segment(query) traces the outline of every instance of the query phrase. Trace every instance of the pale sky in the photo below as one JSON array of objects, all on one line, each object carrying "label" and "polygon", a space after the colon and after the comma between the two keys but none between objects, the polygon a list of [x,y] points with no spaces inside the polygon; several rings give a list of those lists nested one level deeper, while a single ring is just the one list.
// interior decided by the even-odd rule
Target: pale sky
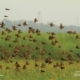
[{"label": "pale sky", "polygon": [[[4,15],[10,16],[6,19],[8,19],[13,21],[16,20],[23,20],[21,19],[29,21],[27,20],[34,20],[34,18],[38,18],[38,13],[40,10],[40,19],[42,16],[42,22],[45,23],[49,22],[53,22],[58,25],[58,24],[63,23],[65,25],[77,25],[77,15],[78,17],[78,24],[80,27],[80,19],[79,21],[80,17],[80,0],[0,0],[0,22],[4,17]],[[11,9],[10,11],[6,11],[5,8],[9,8]],[[41,20],[40,21],[41,23]]]}]

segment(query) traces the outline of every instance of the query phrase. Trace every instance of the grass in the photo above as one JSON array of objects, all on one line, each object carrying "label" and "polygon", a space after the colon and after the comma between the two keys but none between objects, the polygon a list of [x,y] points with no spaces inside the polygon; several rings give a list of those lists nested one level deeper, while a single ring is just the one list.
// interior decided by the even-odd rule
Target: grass
[{"label": "grass", "polygon": [[[48,50],[47,51],[47,52],[51,52],[52,54],[51,58],[52,57],[54,59],[58,59],[60,57],[61,53],[63,50],[67,53],[68,53],[72,54],[74,57],[75,54],[74,53],[76,52],[80,52],[80,49],[76,49],[75,46],[78,45],[80,47],[78,44],[80,43],[79,41],[80,39],[76,40],[75,37],[77,35],[72,35],[65,33],[57,33],[55,36],[58,41],[58,44],[54,45],[51,45],[51,41],[49,41],[48,37],[49,35],[45,33],[42,34],[42,36],[37,36],[36,34],[32,34],[33,38],[37,39],[37,41],[38,42],[34,43],[33,42],[28,40],[28,38],[25,40],[22,39],[22,37],[27,35],[27,33],[23,32],[25,33],[21,33],[21,36],[18,40],[20,41],[18,43],[14,43],[13,40],[15,39],[15,35],[13,35],[17,32],[13,32],[8,35],[11,35],[11,40],[9,41],[5,41],[4,39],[0,39],[0,45],[4,46],[4,48],[9,49],[8,45],[11,44],[12,44],[12,46],[14,47],[10,48],[9,52],[10,50],[10,53],[12,53],[14,49],[15,46],[17,45],[21,46],[22,44],[26,45],[30,44],[31,46],[30,50],[33,52],[31,53],[35,58],[35,56],[39,58],[40,57],[37,53],[36,51],[32,51],[32,48],[34,48],[38,46],[38,48],[39,46],[41,50],[44,49]],[[43,41],[47,43],[47,45],[43,46],[40,47],[40,42],[42,42]],[[27,49],[25,48],[21,48],[20,53],[20,54],[25,53],[23,52]],[[69,50],[73,50],[75,52],[73,53],[68,52],[70,51]],[[59,50],[58,45],[61,45],[62,49],[61,47]],[[3,38],[5,38],[7,34],[2,36],[5,37]],[[47,54],[46,53],[45,57],[49,56]],[[3,54],[2,51],[1,54]],[[0,35],[1,36],[3,35]],[[65,55],[66,57],[66,54]]]},{"label": "grass", "polygon": [[[3,68],[4,69],[0,70],[0,75],[4,75],[2,76],[0,76],[0,79],[2,80],[6,80],[4,79],[9,80],[52,80],[50,79],[55,80],[79,80],[79,76],[74,77],[75,71],[79,71],[80,70],[79,66],[80,67],[79,63],[74,62],[76,63],[72,64],[73,65],[68,65],[68,62],[64,62],[65,66],[65,69],[63,70],[62,71],[59,67],[55,68],[54,69],[53,64],[54,64],[59,61],[54,60],[53,63],[48,65],[49,64],[46,64],[46,68],[43,70],[47,71],[45,73],[41,73],[39,69],[40,68],[35,68],[33,60],[29,60],[30,65],[28,65],[26,70],[24,70],[22,69],[22,65],[25,64],[25,60],[21,59],[23,60],[17,60],[19,62],[21,66],[20,68],[20,72],[17,72],[13,69],[15,69],[14,62],[16,61],[15,59],[14,61],[11,65],[8,63],[5,64],[4,61],[1,61],[0,64],[4,65],[3,66]],[[5,68],[7,65],[11,67],[11,69],[10,70],[6,70]]]},{"label": "grass", "polygon": [[[11,40],[6,42],[4,39],[0,39],[0,45],[4,46],[3,48],[8,50],[9,52],[9,54],[7,54],[8,59],[11,59],[15,62],[11,63],[6,63],[2,60],[1,62],[0,60],[0,65],[4,66],[2,67],[4,68],[0,69],[0,75],[4,75],[2,76],[0,76],[0,80],[79,80],[79,76],[75,77],[74,78],[75,71],[79,71],[80,69],[80,64],[75,62],[74,60],[74,64],[70,65],[68,65],[70,64],[66,61],[63,62],[65,66],[65,69],[63,70],[62,71],[59,67],[55,68],[53,66],[56,62],[60,62],[59,58],[63,56],[66,58],[66,55],[71,54],[72,54],[73,57],[76,58],[75,53],[76,52],[80,52],[80,49],[77,49],[74,47],[80,43],[80,40],[76,40],[75,37],[77,35],[72,35],[65,33],[56,33],[56,35],[55,36],[58,41],[58,42],[59,43],[54,46],[55,45],[51,45],[51,41],[48,40],[48,38],[49,34],[43,33],[42,32],[42,36],[37,36],[36,34],[32,34],[32,35],[36,40],[37,38],[37,42],[36,43],[32,43],[34,42],[28,40],[28,38],[25,40],[22,39],[22,37],[27,35],[27,33],[25,32],[21,33],[21,38],[20,36],[19,41],[18,43],[14,43],[13,40],[15,39],[15,35],[13,35],[17,33],[18,32],[14,32],[10,33],[2,36],[0,33],[0,37],[1,37],[5,38],[6,36],[7,35],[11,35]],[[46,49],[47,51],[48,52],[44,55],[44,59],[45,58],[49,57],[48,53],[50,52],[52,53],[51,58],[53,59],[53,63],[51,64],[46,64],[45,72],[43,73],[40,72],[40,66],[37,68],[35,68],[34,63],[33,57],[36,58],[40,59],[41,56],[38,54],[42,49]],[[24,48],[21,47],[20,52],[16,57],[12,59],[13,58],[9,58],[9,56],[13,53],[14,49],[15,46],[18,45],[20,46],[23,44],[27,45],[29,44],[31,45],[29,49],[30,50],[30,52],[31,56],[29,61],[30,65],[28,65],[26,70],[23,70],[22,67],[25,63],[27,61],[23,58],[17,57],[20,55],[25,53],[26,49],[28,49],[28,48],[24,47]],[[17,72],[13,69],[15,69],[15,65],[14,65],[17,60],[21,66],[20,68],[20,72]],[[40,41],[41,42],[43,41],[47,43],[48,44],[44,46],[40,45]],[[31,50],[38,46],[41,50],[39,51]],[[6,70],[5,68],[6,66],[10,66],[11,69],[10,70]],[[65,53],[66,51],[65,55],[61,55],[61,53],[64,49]],[[7,45],[12,44],[12,48],[7,47],[9,46]],[[39,66],[43,61],[41,60],[37,63],[39,63]],[[59,49],[58,46],[58,45],[61,45],[63,47]],[[0,51],[0,55],[4,55],[2,51]],[[69,52],[70,49],[74,51],[73,53]],[[80,45],[79,46],[80,48]]]}]

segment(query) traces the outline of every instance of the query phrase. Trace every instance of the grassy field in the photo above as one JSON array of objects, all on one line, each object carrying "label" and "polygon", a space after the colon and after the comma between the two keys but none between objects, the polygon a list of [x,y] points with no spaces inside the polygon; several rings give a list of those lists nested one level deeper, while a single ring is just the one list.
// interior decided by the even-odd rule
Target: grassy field
[{"label": "grassy field", "polygon": [[[25,63],[25,60],[21,59],[23,60],[17,60],[21,66],[20,68],[20,72],[15,71],[14,61],[12,64],[8,63],[6,63],[3,61],[0,62],[1,65],[2,63],[3,67],[1,71],[0,69],[0,75],[4,75],[2,76],[0,76],[0,79],[3,80],[79,80],[80,78],[79,76],[74,77],[76,76],[74,76],[76,72],[76,71],[80,71],[80,63],[73,62],[75,63],[71,65],[68,64],[68,62],[63,62],[65,66],[65,69],[63,70],[62,71],[59,67],[55,68],[54,69],[53,64],[55,64],[55,63],[60,61],[56,61],[54,60],[52,64],[46,64],[46,66],[44,70],[46,71],[43,73],[40,72],[40,66],[36,68],[35,69],[34,62],[33,60],[29,60],[30,65],[27,66],[27,69],[23,70],[22,65],[26,64]],[[5,69],[7,65],[10,67],[12,68],[8,70]],[[37,63],[40,64],[40,62]]]},{"label": "grassy field", "polygon": [[[37,42],[29,41],[29,39],[27,36],[26,40],[21,39],[25,36],[29,34],[25,32],[20,34],[21,37],[17,39],[20,41],[18,43],[14,43],[13,40],[15,40],[15,34],[18,32],[14,32],[7,34],[7,33],[6,31],[6,35],[2,35],[0,34],[0,46],[3,46],[2,51],[0,51],[0,56],[2,55],[6,57],[8,60],[12,60],[14,62],[12,63],[7,63],[6,61],[2,60],[0,61],[0,65],[2,65],[2,69],[0,69],[0,75],[4,75],[2,76],[0,76],[0,80],[79,80],[80,78],[79,76],[74,77],[75,71],[79,71],[80,69],[80,63],[76,63],[78,62],[74,61],[73,60],[74,64],[69,64],[68,61],[61,61],[64,63],[65,69],[62,69],[59,67],[54,68],[56,67],[52,66],[58,62],[59,63],[61,62],[60,57],[62,57],[67,58],[65,57],[69,54],[71,54],[75,60],[78,57],[75,55],[75,51],[76,52],[80,52],[80,49],[76,49],[75,47],[77,44],[80,48],[79,42],[80,44],[80,39],[77,39],[76,41],[75,35],[64,33],[56,33],[55,38],[56,36],[56,40],[58,40],[58,44],[57,42],[56,45],[51,45],[51,41],[48,39],[49,35],[50,34],[42,33],[42,36],[38,36],[35,34],[30,34],[34,37],[33,38],[37,40]],[[46,71],[42,73],[40,72],[41,68],[41,66],[40,68],[42,62],[45,62],[41,59],[41,55],[38,54],[44,49],[47,51],[45,55],[43,56],[44,58],[45,59],[49,57],[53,58],[52,59],[52,63],[50,64],[45,63],[46,65],[46,67],[42,69]],[[29,50],[30,52],[30,59],[27,61],[31,64],[30,65],[26,65],[27,69],[23,70],[23,66],[27,60],[27,59],[23,58],[25,57],[21,57],[19,56],[24,54],[26,50]],[[16,45],[20,46],[19,54],[14,58],[13,58],[10,56],[14,53],[14,49]],[[15,68],[15,64],[16,60],[20,65],[20,71],[16,71]],[[39,65],[39,67],[35,68],[35,63],[34,59],[37,58],[39,59],[39,62],[37,62]],[[10,41],[5,41],[5,37],[8,35],[12,36],[11,37]],[[8,53],[5,55],[3,51],[5,50],[3,49],[7,49]],[[41,46],[41,43],[42,41],[47,43],[47,44],[43,46],[42,44]],[[35,50],[35,47],[39,47],[40,49],[39,51]],[[62,52],[64,49],[65,53],[63,56]],[[6,71],[6,66],[10,67],[10,69],[7,69]],[[8,47],[9,44],[13,45],[11,46],[13,47]],[[22,45],[26,45],[26,47],[21,47]],[[58,45],[61,45],[61,48],[58,48]],[[69,50],[73,50],[74,52],[70,52]],[[30,46],[31,47],[27,47],[28,43]],[[51,54],[52,55],[48,55],[49,51]],[[1,38],[2,36],[3,38],[2,40]]]},{"label": "grassy field", "polygon": [[[38,46],[39,48],[40,46],[40,50],[45,49],[48,51],[46,52],[51,52],[52,54],[51,58],[52,57],[54,59],[58,59],[59,56],[60,58],[61,52],[64,50],[68,55],[68,53],[73,54],[71,55],[75,56],[75,52],[76,52],[80,52],[80,49],[77,49],[75,48],[77,44],[80,48],[79,42],[80,44],[80,39],[76,39],[75,36],[77,35],[72,35],[65,33],[66,34],[61,33],[57,33],[55,36],[57,41],[58,39],[58,43],[55,45],[51,45],[51,41],[48,39],[49,35],[50,34],[43,33],[42,36],[38,36],[35,34],[31,35],[34,37],[32,38],[37,40],[37,42],[29,41],[29,40],[27,37],[26,40],[21,39],[24,38],[22,37],[27,35],[27,33],[24,33],[26,32],[20,34],[21,37],[17,39],[20,41],[18,43],[14,43],[13,40],[15,40],[15,36],[16,32],[11,32],[13,33],[9,33],[8,35],[11,35],[11,37],[10,41],[6,41],[4,40],[6,36],[6,35],[8,34],[5,35],[1,35],[0,33],[0,36],[4,38],[4,39],[0,39],[0,45],[7,49],[9,49],[10,55],[13,51],[15,46],[18,45],[19,46],[26,45],[30,44],[30,47],[32,48],[28,49],[32,51],[33,54],[31,55],[37,56],[39,59],[39,55],[35,54],[38,53],[34,50],[31,49],[33,49]],[[21,47],[20,54],[24,53],[24,52],[26,49],[26,47]],[[47,43],[47,44],[43,46],[39,44],[42,42],[42,41]],[[10,43],[12,46],[10,49],[8,46]],[[74,52],[73,53],[69,53],[71,52],[68,50],[73,50]],[[61,48],[58,48],[59,45],[61,45]],[[48,56],[46,53],[45,56]],[[3,54],[2,51],[1,54]],[[66,57],[66,54],[65,55]]]}]

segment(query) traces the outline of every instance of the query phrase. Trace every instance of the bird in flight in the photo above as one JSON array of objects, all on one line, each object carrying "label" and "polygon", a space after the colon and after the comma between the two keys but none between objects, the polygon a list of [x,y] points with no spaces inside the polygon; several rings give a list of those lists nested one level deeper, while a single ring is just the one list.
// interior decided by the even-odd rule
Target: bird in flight
[{"label": "bird in flight", "polygon": [[11,10],[9,8],[5,8],[5,10]]},{"label": "bird in flight", "polygon": [[54,24],[52,23],[50,23],[50,27],[54,26]]},{"label": "bird in flight", "polygon": [[34,21],[34,23],[38,22],[37,18],[35,18]]},{"label": "bird in flight", "polygon": [[9,17],[5,15],[4,17]]}]

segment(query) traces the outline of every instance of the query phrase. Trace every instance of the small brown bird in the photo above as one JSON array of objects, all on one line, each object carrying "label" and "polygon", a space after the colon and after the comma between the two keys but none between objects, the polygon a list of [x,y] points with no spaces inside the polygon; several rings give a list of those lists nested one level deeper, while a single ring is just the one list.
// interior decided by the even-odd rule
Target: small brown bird
[{"label": "small brown bird", "polygon": [[10,69],[9,65],[8,67],[7,65],[6,70]]},{"label": "small brown bird", "polygon": [[61,45],[59,45],[58,48],[61,48]]},{"label": "small brown bird", "polygon": [[76,46],[77,49],[79,49],[79,46]]},{"label": "small brown bird", "polygon": [[34,23],[38,22],[37,18],[35,18],[34,21]]},{"label": "small brown bird", "polygon": [[75,52],[73,50],[69,50],[71,52]]},{"label": "small brown bird", "polygon": [[26,65],[23,65],[23,69],[27,69]]},{"label": "small brown bird", "polygon": [[53,31],[51,34],[52,36],[56,34],[54,33]]},{"label": "small brown bird", "polygon": [[17,43],[18,41],[19,43],[18,39],[15,39],[13,42]]},{"label": "small brown bird", "polygon": [[41,70],[42,73],[46,71],[42,70]]},{"label": "small brown bird", "polygon": [[18,33],[22,33],[22,32],[19,28]]},{"label": "small brown bird", "polygon": [[12,45],[10,43],[8,47],[12,47]]},{"label": "small brown bird", "polygon": [[55,39],[55,43],[58,43],[58,40]]},{"label": "small brown bird", "polygon": [[51,36],[49,36],[49,40],[52,40],[56,37]]},{"label": "small brown bird", "polygon": [[50,23],[50,27],[54,26],[54,24],[52,23]]},{"label": "small brown bird", "polygon": [[4,9],[9,11],[11,9],[8,8],[6,8]]},{"label": "small brown bird", "polygon": [[35,67],[39,67],[40,66],[36,63],[35,62]]},{"label": "small brown bird", "polygon": [[67,31],[68,34],[72,34],[72,31]]},{"label": "small brown bird", "polygon": [[9,41],[11,38],[11,36],[6,36],[5,41]]},{"label": "small brown bird", "polygon": [[11,33],[12,32],[9,28],[8,31],[8,33]]},{"label": "small brown bird", "polygon": [[48,54],[49,55],[51,55],[50,51]]},{"label": "small brown bird", "polygon": [[4,17],[9,17],[5,15]]},{"label": "small brown bird", "polygon": [[4,35],[6,34],[3,30],[1,34]]},{"label": "small brown bird", "polygon": [[14,35],[18,38],[21,37],[19,34],[20,33]]},{"label": "small brown bird", "polygon": [[3,26],[5,26],[4,22],[2,20],[1,27],[2,28],[6,28]]},{"label": "small brown bird", "polygon": [[41,68],[45,68],[46,65],[43,63],[41,64]]},{"label": "small brown bird", "polygon": [[59,68],[64,69],[66,68],[62,66]]},{"label": "small brown bird", "polygon": [[25,20],[23,24],[25,26],[27,26],[28,25]]},{"label": "small brown bird", "polygon": [[76,39],[80,39],[79,35],[76,35]]},{"label": "small brown bird", "polygon": [[77,34],[76,31],[73,31],[73,34]]},{"label": "small brown bird", "polygon": [[26,61],[26,65],[30,65],[28,61]]},{"label": "small brown bird", "polygon": [[21,24],[18,24],[18,26],[21,26]]},{"label": "small brown bird", "polygon": [[23,40],[26,40],[26,37],[24,35]]},{"label": "small brown bird", "polygon": [[33,42],[37,42],[37,40],[35,39],[33,39]]},{"label": "small brown bird", "polygon": [[53,41],[50,43],[53,45],[57,44]]},{"label": "small brown bird", "polygon": [[54,68],[58,67],[59,65],[60,67],[59,63],[55,63],[57,64],[53,65]]},{"label": "small brown bird", "polygon": [[46,42],[42,42],[42,45],[48,44]]},{"label": "small brown bird", "polygon": [[0,69],[2,69],[2,65],[0,65]]},{"label": "small brown bird", "polygon": [[60,29],[63,29],[64,27],[61,22],[60,24]]},{"label": "small brown bird", "polygon": [[20,67],[20,64],[16,61],[15,65],[16,67]]},{"label": "small brown bird", "polygon": [[13,31],[14,30],[18,30],[16,28],[16,26],[12,26]]}]

